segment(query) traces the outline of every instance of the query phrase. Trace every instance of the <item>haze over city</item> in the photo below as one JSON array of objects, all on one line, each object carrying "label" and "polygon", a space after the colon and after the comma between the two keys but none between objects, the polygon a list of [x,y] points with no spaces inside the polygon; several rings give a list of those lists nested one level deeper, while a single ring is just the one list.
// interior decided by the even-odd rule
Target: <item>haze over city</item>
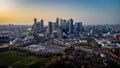
[{"label": "haze over city", "polygon": [[120,0],[0,0],[0,24],[10,24],[25,25],[29,25],[33,24],[33,18],[44,19],[46,25],[49,21],[56,21],[54,20],[58,17],[65,19],[73,18],[76,21],[82,21],[84,25],[85,24],[117,24],[120,22],[120,13],[119,15],[120,9]]}]

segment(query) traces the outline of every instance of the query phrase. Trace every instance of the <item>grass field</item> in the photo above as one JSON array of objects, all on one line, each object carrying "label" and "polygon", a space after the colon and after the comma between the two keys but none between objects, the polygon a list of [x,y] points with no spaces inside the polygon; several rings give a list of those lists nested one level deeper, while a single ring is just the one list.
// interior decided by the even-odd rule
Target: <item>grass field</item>
[{"label": "grass field", "polygon": [[40,57],[39,58],[32,56],[26,56],[21,53],[21,52],[12,51],[9,51],[5,52],[1,52],[0,55],[0,65],[11,66],[14,68],[40,68],[41,66],[42,65],[48,61],[49,59],[50,58],[46,58]]}]

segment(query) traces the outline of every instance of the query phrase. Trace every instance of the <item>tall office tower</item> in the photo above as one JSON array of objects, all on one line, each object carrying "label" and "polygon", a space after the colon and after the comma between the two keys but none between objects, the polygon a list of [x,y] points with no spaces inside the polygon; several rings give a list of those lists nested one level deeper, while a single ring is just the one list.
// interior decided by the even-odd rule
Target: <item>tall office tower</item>
[{"label": "tall office tower", "polygon": [[41,32],[41,28],[42,30],[41,26],[41,22],[36,23],[38,24],[37,28],[37,32]]},{"label": "tall office tower", "polygon": [[50,35],[52,32],[52,22],[48,22],[48,31]]},{"label": "tall office tower", "polygon": [[62,27],[62,25],[64,21],[61,17],[59,23],[59,27]]},{"label": "tall office tower", "polygon": [[63,22],[61,26],[61,28],[66,30],[66,20],[63,20]]},{"label": "tall office tower", "polygon": [[37,31],[37,20],[38,19],[34,18],[34,24],[32,25],[32,29],[33,31]]},{"label": "tall office tower", "polygon": [[66,31],[69,32],[69,20],[67,20],[66,25]]},{"label": "tall office tower", "polygon": [[74,33],[73,29],[74,31],[73,20],[74,19],[69,19],[69,34],[73,34]]},{"label": "tall office tower", "polygon": [[37,22],[37,18],[34,18],[34,24],[38,23]]},{"label": "tall office tower", "polygon": [[52,29],[55,30],[56,28],[56,23],[54,21],[52,24]]},{"label": "tall office tower", "polygon": [[82,22],[76,22],[75,25],[75,32],[79,33],[80,32],[82,31]]},{"label": "tall office tower", "polygon": [[40,28],[43,29],[44,27],[44,22],[43,18],[40,22]]},{"label": "tall office tower", "polygon": [[38,24],[38,29],[40,29],[41,23],[40,22],[36,23]]},{"label": "tall office tower", "polygon": [[58,35],[59,39],[62,39],[63,35],[63,33],[61,27],[59,27],[58,30]]},{"label": "tall office tower", "polygon": [[57,18],[56,21],[56,28],[60,27],[59,26],[59,18]]}]

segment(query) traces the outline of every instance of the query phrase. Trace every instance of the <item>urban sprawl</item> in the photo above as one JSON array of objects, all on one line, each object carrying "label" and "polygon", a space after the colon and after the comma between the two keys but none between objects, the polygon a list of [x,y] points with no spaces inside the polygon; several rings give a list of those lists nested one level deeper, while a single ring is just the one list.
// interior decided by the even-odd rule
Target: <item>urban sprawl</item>
[{"label": "urban sprawl", "polygon": [[[82,22],[74,22],[73,18],[68,20],[60,18],[56,18],[56,21],[54,22],[48,22],[48,24],[46,27],[44,20],[37,20],[37,18],[34,18],[33,22],[34,22],[32,26],[28,25],[11,25],[13,24],[5,25],[0,25],[0,50],[1,52],[9,50],[13,50],[22,52],[27,53],[33,55],[48,57],[58,56],[58,57],[53,59],[56,61],[50,61],[52,62],[42,67],[44,68],[62,68],[62,65],[63,63],[65,68],[85,68],[83,67],[90,68],[103,68],[107,67],[110,68],[110,62],[116,63],[116,64],[120,65],[120,24],[113,24],[95,25],[84,25],[84,23]],[[52,67],[52,64],[56,66]],[[59,67],[60,62],[61,64]]]}]

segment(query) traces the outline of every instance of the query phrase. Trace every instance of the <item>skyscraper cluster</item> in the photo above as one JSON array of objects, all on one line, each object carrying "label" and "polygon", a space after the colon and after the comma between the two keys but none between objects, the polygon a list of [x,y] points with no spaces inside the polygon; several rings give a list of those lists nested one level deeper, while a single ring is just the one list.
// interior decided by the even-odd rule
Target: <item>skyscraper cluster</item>
[{"label": "skyscraper cluster", "polygon": [[[60,18],[56,18],[56,21],[54,22],[48,22],[47,31],[46,29],[47,32],[45,33],[48,33],[50,35],[55,35],[53,34],[58,35],[56,37],[62,38],[68,35],[75,34],[79,34],[81,32],[82,28],[82,22],[74,22],[74,20],[72,19],[67,20]],[[36,18],[34,18],[34,23],[32,29],[33,31],[40,32],[40,30],[44,28],[44,20],[38,21],[38,23]]]},{"label": "skyscraper cluster", "polygon": [[[48,22],[48,27],[51,32],[52,30],[51,28],[55,28],[53,30],[55,30],[60,29],[64,32],[68,34],[72,34],[81,32],[82,28],[82,22],[74,22],[74,20],[73,19],[65,20],[61,18],[56,18],[56,22]],[[51,27],[51,24],[55,24],[53,25]]]},{"label": "skyscraper cluster", "polygon": [[34,24],[32,26],[32,30],[36,32],[40,32],[44,27],[44,20],[37,21],[37,18],[34,18]]}]

